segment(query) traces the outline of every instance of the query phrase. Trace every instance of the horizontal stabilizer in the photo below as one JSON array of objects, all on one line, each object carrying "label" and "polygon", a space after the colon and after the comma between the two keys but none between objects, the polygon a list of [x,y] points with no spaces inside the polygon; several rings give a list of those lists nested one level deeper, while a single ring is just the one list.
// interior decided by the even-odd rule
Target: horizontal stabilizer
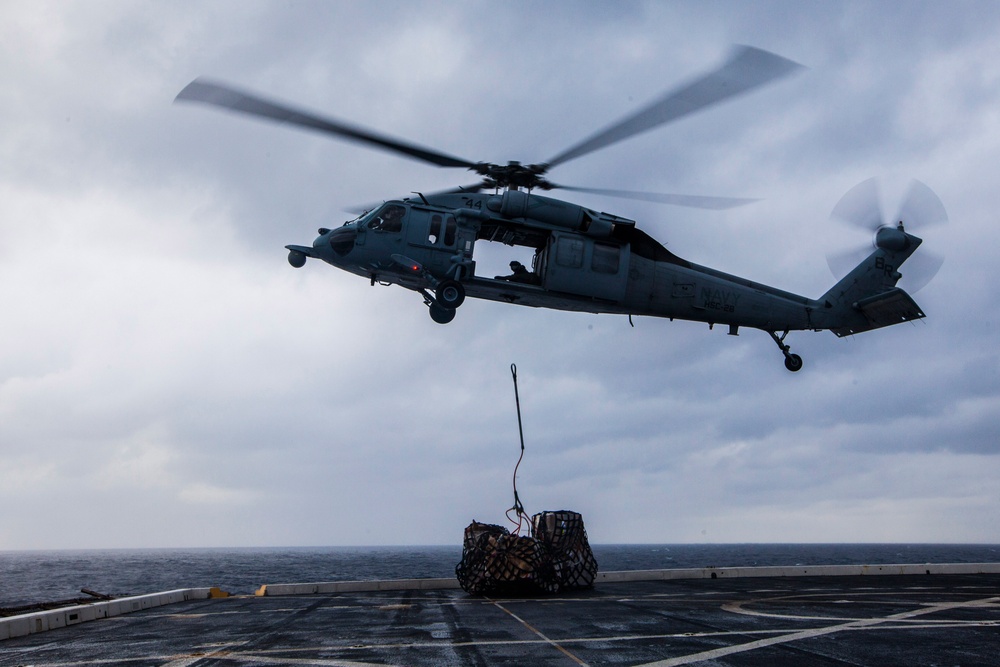
[{"label": "horizontal stabilizer", "polygon": [[291,251],[299,252],[308,257],[316,258],[318,256],[315,251],[314,248],[305,246],[297,245],[286,245],[285,248]]},{"label": "horizontal stabilizer", "polygon": [[901,289],[896,288],[855,302],[852,306],[864,316],[866,324],[854,324],[832,329],[833,333],[841,337],[913,320],[924,318],[925,314],[907,293]]}]

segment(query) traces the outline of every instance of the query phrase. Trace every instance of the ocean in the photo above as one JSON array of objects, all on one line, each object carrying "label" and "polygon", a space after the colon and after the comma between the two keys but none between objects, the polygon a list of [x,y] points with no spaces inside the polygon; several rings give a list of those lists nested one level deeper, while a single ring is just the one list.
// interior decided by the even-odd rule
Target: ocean
[{"label": "ocean", "polygon": [[[217,586],[233,594],[251,594],[263,584],[382,579],[451,577],[462,556],[460,546],[233,548],[108,550],[0,551],[0,608],[81,597],[83,588],[118,597],[184,588]],[[591,545],[601,571],[779,565],[945,563],[1000,562],[1000,545],[918,544],[701,544],[693,545]]]}]

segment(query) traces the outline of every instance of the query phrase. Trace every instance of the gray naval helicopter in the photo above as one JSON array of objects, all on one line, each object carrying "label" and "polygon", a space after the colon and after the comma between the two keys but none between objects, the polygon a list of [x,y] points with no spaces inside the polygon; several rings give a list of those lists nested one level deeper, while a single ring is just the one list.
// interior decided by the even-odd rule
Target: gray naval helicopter
[{"label": "gray naval helicopter", "polygon": [[[700,76],[547,161],[537,164],[473,162],[286,105],[206,79],[196,79],[179,93],[176,100],[201,103],[310,129],[439,166],[468,169],[483,177],[480,182],[446,191],[386,202],[335,229],[322,228],[311,246],[287,245],[289,264],[300,269],[310,257],[384,285],[396,284],[419,293],[436,323],[449,323],[467,297],[560,310],[669,318],[727,325],[732,336],[743,326],[767,332],[781,350],[787,370],[800,371],[803,361],[784,341],[790,330],[829,330],[840,337],[925,317],[908,293],[895,286],[902,276],[898,270],[922,242],[904,229],[904,223],[929,224],[946,220],[942,204],[927,186],[914,181],[895,225],[883,224],[875,180],[866,181],[848,192],[834,210],[834,217],[874,230],[873,244],[839,282],[816,300],[692,263],[677,256],[630,220],[536,193],[559,189],[711,209],[725,209],[755,200],[651,193],[565,186],[548,180],[545,173],[558,165],[680,118],[793,73],[802,66],[776,55],[753,47],[737,47],[721,66]],[[475,248],[484,241],[534,249],[530,268],[511,261],[512,274],[496,277],[477,274]],[[941,262],[932,259],[924,273],[932,275]],[[829,258],[832,268],[845,257]]]}]

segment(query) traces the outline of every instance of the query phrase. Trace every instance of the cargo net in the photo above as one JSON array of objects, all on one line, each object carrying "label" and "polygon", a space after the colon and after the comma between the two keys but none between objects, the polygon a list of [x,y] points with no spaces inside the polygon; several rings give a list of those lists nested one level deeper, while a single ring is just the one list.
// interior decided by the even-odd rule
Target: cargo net
[{"label": "cargo net", "polygon": [[500,526],[473,522],[465,529],[462,560],[456,567],[456,576],[462,588],[471,595],[502,594],[527,595],[593,587],[598,567],[589,544],[582,517],[579,513],[564,510],[543,512],[532,516],[532,537],[517,535]]}]

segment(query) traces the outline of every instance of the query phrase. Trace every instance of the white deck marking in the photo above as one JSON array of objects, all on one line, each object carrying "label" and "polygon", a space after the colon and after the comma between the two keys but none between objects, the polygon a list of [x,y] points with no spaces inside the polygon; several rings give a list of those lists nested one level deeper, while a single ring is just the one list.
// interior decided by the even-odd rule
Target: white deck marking
[{"label": "white deck marking", "polygon": [[830,626],[799,631],[780,636],[757,640],[750,642],[644,664],[635,667],[672,667],[716,659],[725,656],[814,637],[845,631],[872,627],[891,622],[958,608],[989,606],[1000,603],[1000,596],[978,600],[936,604],[888,616],[857,620]]}]

